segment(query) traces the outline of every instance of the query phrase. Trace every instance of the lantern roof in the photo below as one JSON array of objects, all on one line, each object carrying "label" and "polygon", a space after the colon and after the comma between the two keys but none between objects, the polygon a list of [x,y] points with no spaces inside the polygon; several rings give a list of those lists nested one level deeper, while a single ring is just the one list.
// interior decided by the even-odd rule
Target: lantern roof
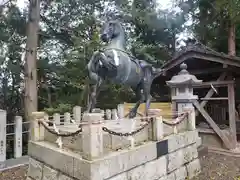
[{"label": "lantern roof", "polygon": [[184,85],[191,85],[198,84],[202,83],[202,80],[197,79],[197,77],[191,74],[187,71],[187,64],[183,63],[180,66],[181,71],[178,74],[178,75],[173,76],[170,81],[166,81],[167,85],[171,86]]}]

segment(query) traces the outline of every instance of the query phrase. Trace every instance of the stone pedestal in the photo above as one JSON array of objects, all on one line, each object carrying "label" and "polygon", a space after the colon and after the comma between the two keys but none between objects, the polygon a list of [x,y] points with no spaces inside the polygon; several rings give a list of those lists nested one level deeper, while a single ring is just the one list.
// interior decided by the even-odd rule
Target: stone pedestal
[{"label": "stone pedestal", "polygon": [[57,148],[55,145],[48,142],[30,142],[29,147],[29,154],[30,158],[28,174],[27,173],[28,179],[35,180],[96,180],[157,180],[169,180],[184,179],[188,176],[190,178],[197,175],[200,171],[200,166],[197,149],[197,143],[198,135],[197,131],[189,131],[175,135],[171,135],[159,141],[153,142],[146,142],[146,143],[128,150],[127,149],[116,152],[114,152],[94,160],[86,160],[82,158],[81,153]]},{"label": "stone pedestal", "polygon": [[[83,117],[82,132],[75,137],[63,137],[63,148],[58,148],[55,141],[51,138],[57,138],[55,134],[50,136],[37,121],[44,117],[44,113],[34,113],[33,125],[31,131],[33,135],[29,144],[28,154],[30,158],[27,180],[172,180],[190,178],[197,175],[200,171],[200,166],[197,149],[199,136],[197,130],[192,127],[190,123],[177,134],[173,134],[173,132],[167,133],[163,125],[161,117],[161,113],[157,110],[159,117],[153,118],[153,124],[150,123],[137,134],[133,135],[135,139],[135,146],[129,147],[131,143],[126,137],[114,135],[114,133],[108,133],[106,129],[116,132],[126,133],[131,132],[129,128],[133,131],[142,127],[147,122],[136,121],[135,129],[131,129],[130,125],[128,120],[116,123],[120,121],[108,121],[102,122],[103,117],[103,113],[85,113]],[[59,127],[59,132],[63,134],[63,131],[72,132],[76,131],[67,126]],[[71,144],[72,138],[75,138],[75,145]],[[106,145],[112,145],[108,149]],[[151,135],[149,134],[150,128],[152,133]],[[77,127],[73,124],[72,126]]]}]

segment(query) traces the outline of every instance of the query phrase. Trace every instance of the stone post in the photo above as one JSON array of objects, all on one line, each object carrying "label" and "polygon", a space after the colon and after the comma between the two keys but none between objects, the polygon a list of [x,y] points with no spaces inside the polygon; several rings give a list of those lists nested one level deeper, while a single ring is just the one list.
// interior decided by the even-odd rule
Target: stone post
[{"label": "stone post", "polygon": [[85,113],[83,117],[83,122],[89,123],[87,125],[83,125],[82,128],[82,139],[81,137],[82,143],[82,149],[83,153],[82,157],[87,160],[92,160],[95,158],[100,157],[103,153],[103,133],[102,129],[103,125],[103,114],[101,113]]},{"label": "stone post", "polygon": [[110,109],[106,109],[106,120],[111,120],[111,110]]},{"label": "stone post", "polygon": [[64,115],[64,123],[69,124],[70,124],[71,120],[71,114],[69,112],[65,112]]},{"label": "stone post", "polygon": [[117,109],[112,109],[112,120],[117,120],[118,118],[118,116]]},{"label": "stone post", "polygon": [[124,104],[119,104],[117,108],[118,114],[119,119],[123,119],[124,117]]},{"label": "stone post", "polygon": [[20,116],[16,116],[15,119],[15,131],[14,146],[14,157],[17,158],[21,157],[22,155],[22,132],[23,134],[22,129],[22,117]]},{"label": "stone post", "polygon": [[191,130],[195,130],[196,128],[196,120],[195,109],[193,105],[191,104],[188,106],[184,107],[184,111],[187,112],[188,112],[188,127],[187,129],[191,131]]},{"label": "stone post", "polygon": [[0,110],[0,165],[1,167],[1,162],[4,162],[6,159],[6,111],[4,110]]},{"label": "stone post", "polygon": [[81,121],[81,107],[79,106],[75,106],[73,109],[73,117],[76,123],[79,124]]},{"label": "stone post", "polygon": [[162,116],[157,116],[159,117],[155,117],[153,121],[153,139],[154,141],[158,141],[162,140],[164,136],[163,125],[163,121]]},{"label": "stone post", "polygon": [[60,115],[59,113],[54,113],[53,116],[53,120],[56,125],[60,125],[61,124]]},{"label": "stone post", "polygon": [[45,113],[43,112],[33,112],[32,115],[30,125],[31,123],[30,128],[30,140],[33,141],[40,141],[44,140],[44,127],[38,123],[38,120],[44,120]]},{"label": "stone post", "polygon": [[152,135],[152,140],[157,141],[161,140],[162,138],[163,140],[163,134],[164,136],[163,129],[163,118],[161,114],[161,110],[159,109],[149,109],[148,111],[148,115],[150,116],[154,116],[153,119],[154,117],[152,124],[152,133],[150,132]]}]

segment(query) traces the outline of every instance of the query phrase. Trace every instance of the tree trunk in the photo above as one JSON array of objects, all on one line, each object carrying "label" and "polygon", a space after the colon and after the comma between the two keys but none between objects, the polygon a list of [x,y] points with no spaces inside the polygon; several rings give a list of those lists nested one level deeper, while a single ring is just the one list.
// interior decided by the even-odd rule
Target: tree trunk
[{"label": "tree trunk", "polygon": [[39,27],[40,9],[40,0],[30,0],[29,3],[29,17],[28,22],[27,41],[26,45],[25,66],[25,102],[24,100],[25,108],[25,116],[26,120],[30,120],[30,115],[31,117],[32,112],[37,111],[38,102],[37,97],[38,99],[37,90],[37,71],[36,66],[37,56],[38,36]]},{"label": "tree trunk", "polygon": [[231,56],[236,56],[236,49],[235,34],[235,24],[232,22],[229,23],[229,28],[228,43],[228,54]]}]

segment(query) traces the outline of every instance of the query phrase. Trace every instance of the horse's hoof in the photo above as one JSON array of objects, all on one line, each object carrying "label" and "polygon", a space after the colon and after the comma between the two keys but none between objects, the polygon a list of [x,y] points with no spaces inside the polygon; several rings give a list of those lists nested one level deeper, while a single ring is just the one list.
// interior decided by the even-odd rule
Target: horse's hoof
[{"label": "horse's hoof", "polygon": [[129,113],[129,118],[131,119],[135,117],[136,117],[136,113],[132,112]]}]

